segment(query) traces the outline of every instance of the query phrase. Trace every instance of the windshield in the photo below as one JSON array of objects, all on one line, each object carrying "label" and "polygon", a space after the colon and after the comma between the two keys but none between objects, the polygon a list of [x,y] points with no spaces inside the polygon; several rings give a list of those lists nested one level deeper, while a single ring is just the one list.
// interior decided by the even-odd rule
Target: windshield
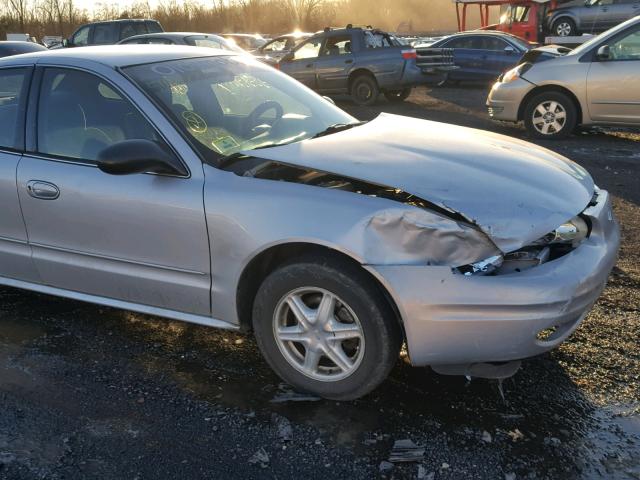
[{"label": "windshield", "polygon": [[205,160],[218,164],[217,160],[238,152],[295,142],[312,137],[334,125],[358,123],[354,118],[291,78],[246,56],[233,55],[186,59],[128,67],[124,72],[160,106],[193,143]]},{"label": "windshield", "polygon": [[566,55],[579,55],[585,52],[598,43],[606,37],[610,38],[610,37],[614,36],[619,32],[627,28],[628,26],[637,22],[636,18],[633,18],[601,34],[594,37],[588,41],[579,46]]}]

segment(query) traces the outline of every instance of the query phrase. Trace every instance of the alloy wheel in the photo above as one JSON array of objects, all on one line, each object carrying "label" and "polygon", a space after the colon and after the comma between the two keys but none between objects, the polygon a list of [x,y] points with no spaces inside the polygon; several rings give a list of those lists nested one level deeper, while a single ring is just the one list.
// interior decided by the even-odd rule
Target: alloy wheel
[{"label": "alloy wheel", "polygon": [[556,27],[556,34],[563,37],[568,36],[570,35],[572,30],[572,26],[567,22],[560,22]]},{"label": "alloy wheel", "polygon": [[312,287],[303,287],[288,293],[279,302],[274,312],[273,325],[274,337],[280,351],[290,365],[306,376],[315,380],[331,382],[341,380],[353,374],[358,368],[364,356],[365,340],[361,324],[353,310],[338,296],[324,289]]},{"label": "alloy wheel", "polygon": [[540,133],[544,135],[551,135],[559,133],[565,126],[567,118],[567,113],[564,107],[556,101],[544,101],[537,106],[533,111],[532,116],[532,122],[535,129]]}]

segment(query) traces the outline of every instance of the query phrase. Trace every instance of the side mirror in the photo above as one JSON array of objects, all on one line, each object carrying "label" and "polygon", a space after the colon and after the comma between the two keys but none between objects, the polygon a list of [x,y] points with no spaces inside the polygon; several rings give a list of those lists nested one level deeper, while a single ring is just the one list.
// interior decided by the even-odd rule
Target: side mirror
[{"label": "side mirror", "polygon": [[69,39],[64,38],[62,41],[62,46],[66,48],[71,46],[72,44]]},{"label": "side mirror", "polygon": [[137,140],[128,140],[116,143],[104,149],[98,154],[97,163],[99,169],[106,173],[114,175],[123,175],[141,173],[153,173],[173,175],[187,175],[187,172],[179,160],[152,141],[135,139]]},{"label": "side mirror", "polygon": [[611,57],[610,45],[604,45],[600,47],[599,47],[597,51],[596,56],[598,60],[609,60]]},{"label": "side mirror", "polygon": [[508,45],[510,46],[508,46],[504,48],[504,52],[510,55],[516,53],[516,49],[512,46]]},{"label": "side mirror", "polygon": [[284,55],[281,59],[282,62],[289,62],[293,60],[294,58],[294,52],[288,52],[288,53]]}]

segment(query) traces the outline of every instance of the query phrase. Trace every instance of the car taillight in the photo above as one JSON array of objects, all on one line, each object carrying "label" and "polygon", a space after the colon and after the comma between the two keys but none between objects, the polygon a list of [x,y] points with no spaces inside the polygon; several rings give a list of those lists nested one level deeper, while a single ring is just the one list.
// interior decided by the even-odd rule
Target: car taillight
[{"label": "car taillight", "polygon": [[406,60],[413,59],[417,59],[417,51],[414,49],[409,49],[405,50],[401,50],[402,58]]}]

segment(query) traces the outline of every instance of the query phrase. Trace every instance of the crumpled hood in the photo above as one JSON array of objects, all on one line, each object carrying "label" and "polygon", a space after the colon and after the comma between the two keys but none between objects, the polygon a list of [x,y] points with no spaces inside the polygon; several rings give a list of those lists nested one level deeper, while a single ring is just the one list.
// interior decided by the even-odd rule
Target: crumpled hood
[{"label": "crumpled hood", "polygon": [[463,216],[480,227],[503,252],[510,252],[542,237],[585,209],[594,194],[594,183],[586,170],[565,158],[546,149],[513,138],[484,131],[435,122],[382,113],[369,123],[339,133],[282,146],[246,152],[255,157],[327,172],[399,189]]}]

